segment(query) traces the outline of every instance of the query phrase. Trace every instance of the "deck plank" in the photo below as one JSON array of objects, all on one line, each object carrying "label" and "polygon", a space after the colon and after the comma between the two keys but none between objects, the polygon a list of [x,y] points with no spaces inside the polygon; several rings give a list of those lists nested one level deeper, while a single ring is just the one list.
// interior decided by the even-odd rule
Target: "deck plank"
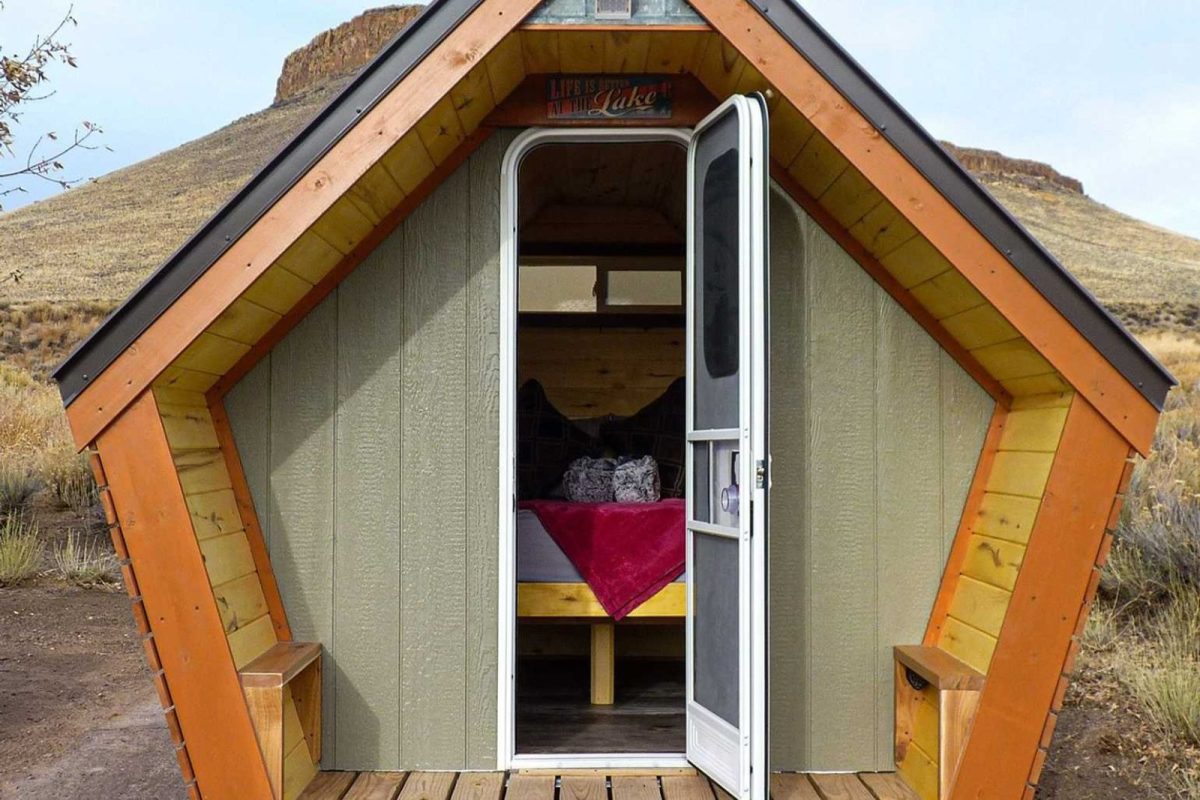
[{"label": "deck plank", "polygon": [[918,794],[904,782],[902,778],[896,773],[863,773],[858,776],[868,788],[877,800],[919,800]]},{"label": "deck plank", "polygon": [[448,800],[458,775],[456,772],[413,772],[409,776],[398,796],[399,800]]},{"label": "deck plank", "polygon": [[308,785],[300,796],[300,800],[341,800],[356,777],[354,772],[331,771],[327,772],[319,772]]},{"label": "deck plank", "polygon": [[504,786],[504,772],[472,772],[461,774],[452,794],[452,800],[500,800]]},{"label": "deck plank", "polygon": [[404,772],[362,772],[342,800],[395,800],[403,785],[408,773]]},{"label": "deck plank", "polygon": [[505,800],[553,800],[555,792],[555,777],[551,775],[535,775],[517,774],[511,776],[507,789]]},{"label": "deck plank", "polygon": [[607,790],[605,777],[601,776],[588,777],[580,776],[564,776],[560,780],[559,800],[607,800]]},{"label": "deck plank", "polygon": [[661,780],[664,800],[714,800],[714,794],[707,779],[702,776],[696,775],[692,776],[664,776]]},{"label": "deck plank", "polygon": [[875,800],[872,794],[856,774],[814,774],[810,776],[820,795],[825,800]]},{"label": "deck plank", "polygon": [[662,800],[663,796],[658,777],[649,775],[641,776],[627,776],[613,775],[611,779],[611,788],[612,800]]},{"label": "deck plank", "polygon": [[776,773],[771,776],[770,787],[771,800],[820,800],[820,796],[806,775],[801,773]]}]

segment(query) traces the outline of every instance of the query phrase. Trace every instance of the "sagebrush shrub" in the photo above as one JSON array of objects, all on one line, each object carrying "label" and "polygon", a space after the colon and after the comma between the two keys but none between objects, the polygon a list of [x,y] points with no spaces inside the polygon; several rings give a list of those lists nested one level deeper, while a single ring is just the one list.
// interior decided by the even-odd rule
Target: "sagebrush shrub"
[{"label": "sagebrush shrub", "polygon": [[23,515],[13,513],[0,520],[0,586],[12,586],[25,582],[36,575],[40,567],[43,548],[35,525],[27,523]]}]

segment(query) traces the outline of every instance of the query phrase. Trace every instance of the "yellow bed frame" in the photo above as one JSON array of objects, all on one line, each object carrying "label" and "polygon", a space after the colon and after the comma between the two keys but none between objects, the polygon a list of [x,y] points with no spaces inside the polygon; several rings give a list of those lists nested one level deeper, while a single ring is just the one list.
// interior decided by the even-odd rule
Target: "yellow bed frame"
[{"label": "yellow bed frame", "polygon": [[[591,628],[591,703],[598,705],[612,705],[614,698],[615,656],[615,625],[588,585],[582,582],[556,583],[517,582],[517,618],[522,619],[589,620]],[[681,582],[670,583],[629,614],[627,618],[645,622],[669,622],[684,618],[686,611],[686,584]]]}]

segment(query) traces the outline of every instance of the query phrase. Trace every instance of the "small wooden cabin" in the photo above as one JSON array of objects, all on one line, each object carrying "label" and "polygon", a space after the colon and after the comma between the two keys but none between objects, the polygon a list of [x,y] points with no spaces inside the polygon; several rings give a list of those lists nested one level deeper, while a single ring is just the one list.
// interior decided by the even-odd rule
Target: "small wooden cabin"
[{"label": "small wooden cabin", "polygon": [[[806,795],[791,773],[899,773],[869,781],[926,798],[1026,798],[1035,788],[1136,452],[1146,452],[1172,378],[800,8],[785,0],[436,0],[56,372],[78,447],[90,450],[147,654],[192,797],[221,798],[340,797],[356,772],[427,770],[413,797],[447,800],[455,771],[662,774],[694,766],[737,799]],[[650,458],[658,476],[647,503],[578,503],[563,478],[580,457],[614,475],[631,462],[604,456]],[[498,799],[505,778],[469,783]],[[517,794],[544,797],[547,783],[525,781]]]}]

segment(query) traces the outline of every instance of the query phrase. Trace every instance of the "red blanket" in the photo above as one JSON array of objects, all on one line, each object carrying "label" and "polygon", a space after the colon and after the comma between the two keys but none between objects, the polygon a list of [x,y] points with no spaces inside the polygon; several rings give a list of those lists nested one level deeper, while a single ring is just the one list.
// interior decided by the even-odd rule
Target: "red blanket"
[{"label": "red blanket", "polygon": [[608,614],[619,621],[683,573],[685,558],[685,500],[667,499],[655,503],[581,503],[547,500],[523,501],[519,507],[534,511],[543,526],[580,573]]}]

